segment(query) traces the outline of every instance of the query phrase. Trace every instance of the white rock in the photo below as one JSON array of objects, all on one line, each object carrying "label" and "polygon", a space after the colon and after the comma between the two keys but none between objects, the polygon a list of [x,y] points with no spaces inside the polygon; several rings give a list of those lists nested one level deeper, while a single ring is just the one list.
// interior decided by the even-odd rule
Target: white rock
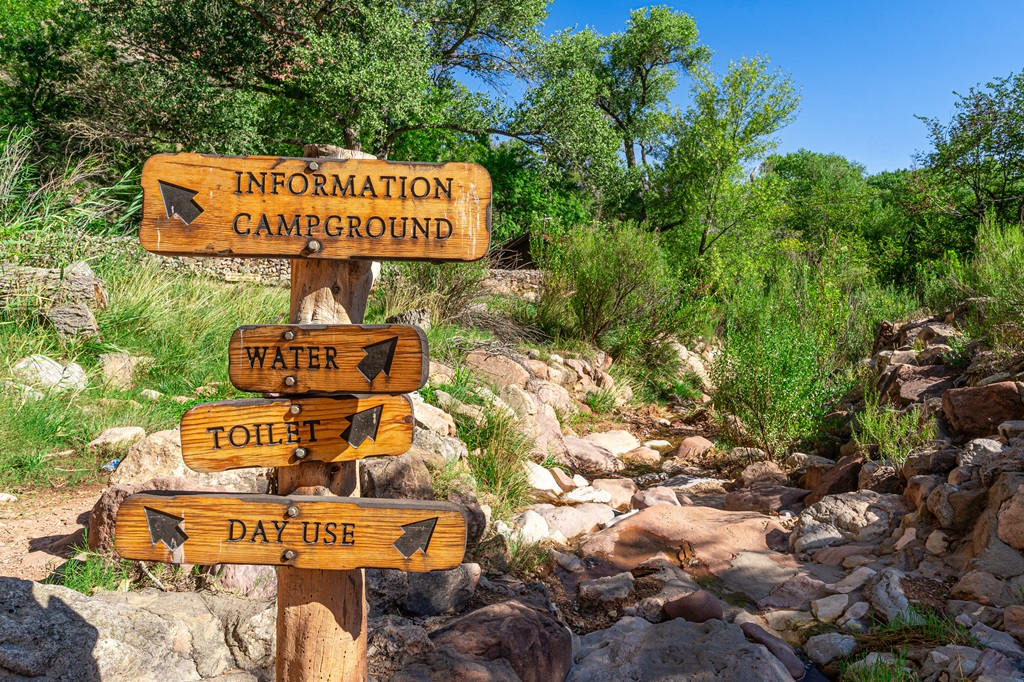
[{"label": "white rock", "polygon": [[141,396],[149,400],[156,401],[163,397],[163,394],[155,390],[151,389],[143,389],[139,392]]},{"label": "white rock", "polygon": [[18,498],[14,495],[9,493],[0,493],[0,504],[4,504],[16,502]]},{"label": "white rock", "polygon": [[936,555],[944,554],[948,549],[948,536],[940,530],[934,530],[928,537],[925,543],[925,549],[930,553]]},{"label": "white rock", "polygon": [[838,619],[844,612],[849,602],[849,597],[845,594],[838,594],[810,601],[812,614],[820,621],[830,622]]},{"label": "white rock", "polygon": [[838,624],[841,627],[853,620],[864,618],[870,612],[870,605],[864,601],[859,601],[849,606],[843,616],[839,619]]},{"label": "white rock", "polygon": [[583,487],[589,486],[589,481],[582,476],[578,474],[573,474],[573,481],[578,488]]},{"label": "white rock", "polygon": [[61,391],[77,391],[84,390],[88,384],[88,379],[82,367],[74,362],[65,366],[44,355],[35,354],[18,361],[12,368],[12,373],[15,378],[28,385],[39,389]]},{"label": "white rock", "polygon": [[608,503],[612,501],[612,494],[608,491],[596,489],[588,485],[574,490],[564,494],[561,499],[568,504],[597,503]]},{"label": "white rock", "polygon": [[447,437],[456,436],[456,425],[453,418],[443,410],[426,402],[419,393],[414,391],[408,395],[413,403],[413,412],[416,426],[430,430],[441,436]]},{"label": "white rock", "polygon": [[980,467],[988,465],[992,461],[1005,449],[1003,445],[997,441],[986,438],[978,438],[967,443],[964,448],[958,455],[958,466],[976,466]]},{"label": "white rock", "polygon": [[614,456],[618,457],[641,446],[640,441],[627,431],[623,430],[613,430],[607,432],[597,433],[593,433],[586,436],[583,439],[602,446],[611,452]]},{"label": "white rock", "polygon": [[93,440],[87,446],[87,450],[92,453],[104,454],[112,452],[126,451],[130,446],[146,437],[146,433],[143,428],[134,426],[118,427],[105,429]]},{"label": "white rock", "polygon": [[5,381],[4,386],[5,392],[20,394],[24,400],[41,400],[46,396],[41,391],[26,385],[11,381]]},{"label": "white rock", "polygon": [[832,661],[851,655],[857,648],[856,639],[852,636],[834,632],[814,636],[808,639],[804,647],[810,659],[820,665],[826,665]]},{"label": "white rock", "polygon": [[895,544],[894,549],[897,551],[901,551],[908,545],[917,539],[917,529],[913,527],[909,527],[904,529],[903,533],[899,540]]},{"label": "white rock", "polygon": [[827,584],[825,587],[831,591],[843,594],[847,594],[863,587],[871,577],[875,575],[876,571],[866,566],[862,566],[857,568],[844,578],[838,582],[833,584]]},{"label": "white rock", "polygon": [[577,556],[560,552],[552,548],[549,552],[553,559],[565,570],[569,572],[579,572],[585,570],[582,562]]},{"label": "white rock", "polygon": [[517,414],[520,419],[527,420],[531,417],[536,415],[538,411],[538,407],[536,399],[529,393],[514,384],[510,384],[499,391],[499,397]]},{"label": "white rock", "polygon": [[625,599],[635,590],[635,581],[631,573],[625,572],[619,574],[580,582],[578,589],[579,597],[602,603]]},{"label": "white rock", "polygon": [[562,493],[562,488],[558,484],[551,471],[531,461],[525,460],[523,465],[531,491],[531,497],[538,501],[552,501],[557,500]]},{"label": "white rock", "polygon": [[532,510],[525,510],[515,522],[517,534],[522,541],[534,544],[542,542],[548,539],[550,534],[550,530],[546,520],[536,512]]},{"label": "white rock", "polygon": [[672,445],[669,441],[662,439],[657,439],[653,440],[650,440],[643,443],[644,446],[653,449],[661,451],[671,449]]}]

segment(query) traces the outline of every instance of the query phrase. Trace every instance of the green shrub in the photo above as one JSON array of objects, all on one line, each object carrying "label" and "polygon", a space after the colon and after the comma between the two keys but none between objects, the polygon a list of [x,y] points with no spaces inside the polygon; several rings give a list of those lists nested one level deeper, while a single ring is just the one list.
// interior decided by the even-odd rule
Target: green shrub
[{"label": "green shrub", "polygon": [[977,235],[976,252],[970,264],[972,287],[977,295],[987,297],[986,320],[991,324],[1009,324],[1019,328],[1024,326],[1024,251],[1024,230],[1018,225],[1000,225],[990,218],[981,224]]},{"label": "green shrub", "polygon": [[74,557],[63,564],[45,582],[52,584],[59,584],[89,596],[99,590],[116,591],[130,588],[135,572],[130,561],[103,555],[89,550],[86,538],[84,536],[81,544],[73,547]]},{"label": "green shrub", "polygon": [[529,579],[534,577],[538,571],[549,559],[549,551],[538,543],[528,542],[522,539],[516,533],[509,538],[509,558],[508,573],[522,579]]},{"label": "green shrub", "polygon": [[890,661],[879,657],[870,664],[843,662],[840,667],[840,682],[915,682],[918,678],[908,667],[905,654],[899,651]]},{"label": "green shrub", "polygon": [[397,313],[423,308],[431,309],[431,325],[444,325],[458,321],[470,305],[478,299],[481,293],[481,283],[488,275],[486,259],[469,263],[388,263],[384,265],[380,277],[369,302],[369,315],[383,320]]},{"label": "green shrub", "polygon": [[920,426],[919,409],[910,409],[905,413],[880,405],[878,394],[868,390],[865,394],[865,409],[857,415],[854,430],[854,439],[864,452],[873,445],[877,447],[879,459],[889,459],[898,466],[903,464],[912,450],[928,443],[935,437],[935,423],[931,420]]},{"label": "green shrub", "polygon": [[585,396],[585,403],[596,415],[603,415],[612,412],[615,407],[616,397],[613,391],[601,389],[602,390],[592,391]]}]

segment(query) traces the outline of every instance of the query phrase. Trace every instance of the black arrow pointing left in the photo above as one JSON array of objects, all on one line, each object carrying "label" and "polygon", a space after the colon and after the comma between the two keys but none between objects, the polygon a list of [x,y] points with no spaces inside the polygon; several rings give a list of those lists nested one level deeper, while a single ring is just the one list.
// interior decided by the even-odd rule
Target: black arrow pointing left
[{"label": "black arrow pointing left", "polygon": [[174,551],[188,540],[188,536],[179,526],[185,519],[181,517],[177,517],[159,510],[144,507],[147,522],[152,542],[154,546],[161,542],[170,550]]},{"label": "black arrow pointing left", "polygon": [[158,180],[158,184],[164,205],[167,218],[172,218],[175,214],[188,226],[205,211],[196,203],[193,199],[199,192]]},{"label": "black arrow pointing left", "polygon": [[341,435],[353,448],[357,448],[368,438],[376,442],[381,416],[383,409],[383,404],[356,413],[348,417],[350,424]]}]

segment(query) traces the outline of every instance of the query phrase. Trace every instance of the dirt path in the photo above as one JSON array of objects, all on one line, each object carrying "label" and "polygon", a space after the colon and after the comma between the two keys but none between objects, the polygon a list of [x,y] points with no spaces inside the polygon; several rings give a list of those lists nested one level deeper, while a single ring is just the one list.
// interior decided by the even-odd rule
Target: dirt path
[{"label": "dirt path", "polygon": [[38,581],[47,577],[55,567],[69,557],[73,546],[81,544],[83,527],[87,520],[87,516],[105,486],[94,484],[68,491],[35,491],[22,494],[17,501],[0,507],[0,577],[14,577]]}]

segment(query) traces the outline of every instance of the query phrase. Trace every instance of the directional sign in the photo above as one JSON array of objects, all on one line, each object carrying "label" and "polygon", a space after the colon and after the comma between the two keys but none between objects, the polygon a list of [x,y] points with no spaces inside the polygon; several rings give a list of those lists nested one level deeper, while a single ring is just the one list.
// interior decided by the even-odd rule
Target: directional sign
[{"label": "directional sign", "polygon": [[430,371],[426,337],[418,327],[394,325],[266,325],[240,327],[234,332],[229,345],[229,374],[231,381],[238,389],[246,391],[295,394],[314,392],[357,393],[408,393],[423,387]]},{"label": "directional sign", "polygon": [[374,160],[308,159],[261,156],[226,157],[191,154],[164,154],[151,157],[144,166],[142,180],[144,195],[140,240],[146,250],[166,255],[346,259],[470,261],[484,257],[490,241],[491,183],[487,170],[478,165],[462,163],[402,163]]},{"label": "directional sign", "polygon": [[461,509],[451,503],[312,496],[286,496],[215,493],[145,492],[133,495],[122,503],[117,513],[115,544],[118,553],[125,558],[181,564],[248,564],[287,565],[302,568],[342,570],[362,568],[385,568],[416,572],[457,568],[464,556],[467,526]]},{"label": "directional sign", "polygon": [[399,455],[408,450],[412,443],[413,415],[411,401],[405,396],[322,397],[231,400],[201,404],[186,411],[181,420],[181,443],[184,462],[194,471],[211,472],[253,466],[267,467],[292,465],[305,461],[349,461],[377,455]]}]

